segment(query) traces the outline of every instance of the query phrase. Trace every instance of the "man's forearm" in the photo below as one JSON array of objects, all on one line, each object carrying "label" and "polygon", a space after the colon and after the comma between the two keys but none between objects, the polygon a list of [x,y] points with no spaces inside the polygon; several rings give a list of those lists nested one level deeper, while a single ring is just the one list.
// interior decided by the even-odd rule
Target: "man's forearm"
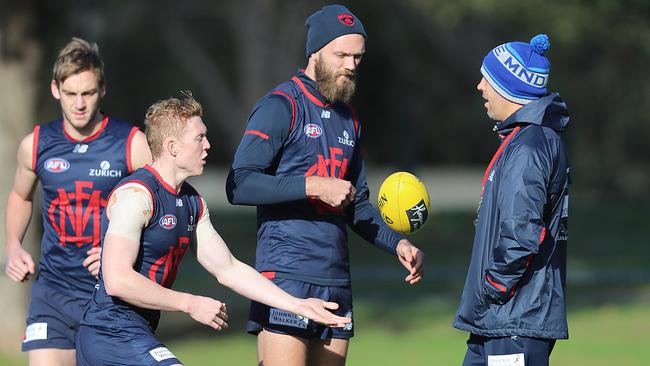
[{"label": "man's forearm", "polygon": [[231,171],[228,177],[226,187],[228,199],[231,204],[248,205],[257,205],[274,204],[293,201],[306,198],[305,189],[305,177],[301,176],[275,176],[245,169],[237,169]]}]

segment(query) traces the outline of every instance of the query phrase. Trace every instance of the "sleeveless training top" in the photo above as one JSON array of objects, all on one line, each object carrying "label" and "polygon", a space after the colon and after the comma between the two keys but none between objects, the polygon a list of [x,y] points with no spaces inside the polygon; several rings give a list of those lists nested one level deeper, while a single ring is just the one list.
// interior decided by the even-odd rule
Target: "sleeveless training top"
[{"label": "sleeveless training top", "polygon": [[[153,199],[153,214],[147,226],[143,229],[138,256],[133,268],[147,278],[169,289],[175,278],[178,267],[194,236],[196,225],[204,211],[200,196],[190,184],[185,182],[178,193],[164,181],[150,165],[136,171],[130,176],[119,183],[117,187],[132,182],[138,183],[147,188]],[[153,330],[157,328],[160,315],[160,310],[143,309],[106,294],[103,277],[100,270],[99,280],[81,324],[117,329],[139,328]],[[102,217],[102,242],[108,227],[108,220],[105,213]]]},{"label": "sleeveless training top", "polygon": [[35,127],[34,132],[32,168],[40,180],[42,188],[41,202],[43,227],[40,262],[38,268],[39,280],[44,280],[72,297],[89,298],[96,280],[82,264],[88,250],[100,245],[100,218],[106,204],[107,196],[116,184],[131,172],[130,149],[131,141],[138,128],[127,123],[106,117],[101,121],[101,128],[94,134],[82,140],[75,140],[64,131],[62,118]]}]

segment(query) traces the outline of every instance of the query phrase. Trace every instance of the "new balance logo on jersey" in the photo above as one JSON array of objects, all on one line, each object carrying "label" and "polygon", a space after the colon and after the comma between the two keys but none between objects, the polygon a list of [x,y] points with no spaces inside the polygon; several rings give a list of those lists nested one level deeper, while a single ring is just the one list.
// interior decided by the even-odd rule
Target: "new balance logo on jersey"
[{"label": "new balance logo on jersey", "polygon": [[44,167],[47,171],[54,173],[60,173],[64,172],[70,168],[70,164],[66,159],[60,158],[53,158],[49,159],[45,162]]},{"label": "new balance logo on jersey", "polygon": [[183,203],[182,199],[178,198],[176,200],[176,207],[183,207]]},{"label": "new balance logo on jersey", "polygon": [[76,144],[73,150],[73,153],[78,153],[82,154],[87,152],[88,148],[88,145],[86,144]]},{"label": "new balance logo on jersey", "polygon": [[321,114],[321,118],[329,119],[330,117],[331,112],[326,110],[322,110]]},{"label": "new balance logo on jersey", "polygon": [[345,129],[343,132],[343,137],[338,136],[338,142],[341,144],[348,145],[346,146],[354,147],[356,141],[348,139],[350,138],[350,137],[347,131]]},{"label": "new balance logo on jersey", "polygon": [[89,169],[89,176],[102,177],[122,177],[122,171],[115,169],[110,169],[110,162],[105,160],[100,163],[100,169],[92,168]]},{"label": "new balance logo on jersey", "polygon": [[[343,330],[350,331],[353,329],[353,323],[351,322],[347,324],[343,327]],[[352,318],[353,314],[352,315],[352,310],[350,310],[346,312],[345,317],[348,317]]]}]

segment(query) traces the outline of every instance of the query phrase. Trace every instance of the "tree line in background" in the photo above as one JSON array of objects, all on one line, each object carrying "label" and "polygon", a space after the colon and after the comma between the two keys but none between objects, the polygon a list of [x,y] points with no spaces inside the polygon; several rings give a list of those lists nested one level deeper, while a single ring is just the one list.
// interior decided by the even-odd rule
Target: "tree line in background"
[{"label": "tree line in background", "polygon": [[[407,169],[421,165],[486,165],[498,143],[483,109],[483,101],[475,87],[480,79],[480,63],[487,52],[497,45],[512,40],[527,41],[537,33],[548,33],[552,44],[548,56],[552,63],[549,90],[559,91],[568,104],[573,118],[567,136],[573,170],[574,188],[593,199],[648,198],[650,145],[646,141],[650,133],[650,68],[650,2],[638,0],[618,1],[419,0],[359,0],[342,2],[360,16],[368,33],[367,52],[360,68],[358,93],[353,102],[363,122],[364,153],[368,163]],[[58,116],[58,105],[52,101],[48,87],[56,51],[74,35],[98,42],[106,65],[108,92],[103,108],[115,117],[141,123],[146,107],[154,101],[179,94],[179,90],[191,89],[203,104],[213,146],[209,163],[228,164],[239,140],[250,109],[258,98],[306,64],[304,18],[326,2],[297,0],[207,1],[74,1],[0,0],[0,67],[2,132],[6,136],[15,136],[14,149],[18,139],[36,123]]]}]

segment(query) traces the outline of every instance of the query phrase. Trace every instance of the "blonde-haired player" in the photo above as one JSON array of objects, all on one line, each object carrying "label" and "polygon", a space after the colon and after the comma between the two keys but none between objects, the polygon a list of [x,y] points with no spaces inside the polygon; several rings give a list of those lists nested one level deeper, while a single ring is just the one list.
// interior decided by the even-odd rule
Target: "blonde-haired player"
[{"label": "blonde-haired player", "polygon": [[123,180],[111,195],[104,220],[106,231],[102,237],[103,242],[102,263],[97,289],[84,316],[77,346],[77,361],[79,365],[175,365],[181,362],[153,335],[159,320],[161,310],[186,312],[197,321],[219,330],[227,327],[227,309],[223,302],[210,298],[171,290],[181,259],[193,243],[199,263],[224,285],[247,297],[303,316],[305,321],[316,321],[332,326],[344,326],[351,319],[332,314],[328,309],[337,309],[337,304],[317,299],[298,299],[281,290],[253,269],[235,258],[210,222],[209,213],[205,202],[193,187],[185,181],[188,177],[202,174],[209,145],[206,127],[201,118],[202,106],[187,92],[183,99],[167,99],[151,105],[146,115],[146,133],[154,158],[153,163]]}]

